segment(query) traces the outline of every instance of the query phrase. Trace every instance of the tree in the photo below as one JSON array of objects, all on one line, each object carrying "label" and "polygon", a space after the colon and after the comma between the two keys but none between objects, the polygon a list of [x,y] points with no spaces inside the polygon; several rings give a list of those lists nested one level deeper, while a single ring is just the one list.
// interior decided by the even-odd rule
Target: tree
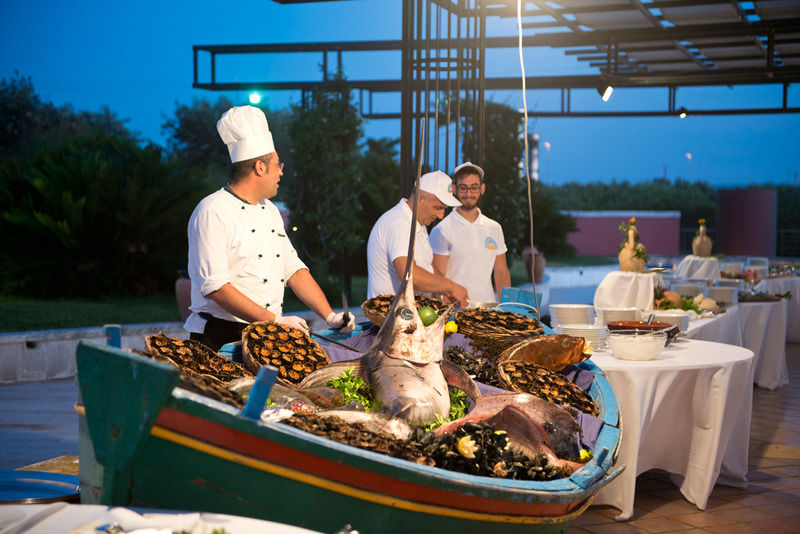
[{"label": "tree", "polygon": [[70,106],[56,107],[52,103],[42,100],[36,92],[30,77],[25,78],[17,72],[15,78],[0,81],[0,162],[12,156],[23,157],[46,146],[54,146],[71,139],[96,134],[110,135],[121,139],[138,140],[138,135],[129,131],[124,125],[126,121],[118,119],[107,107],[103,107],[100,113],[86,112],[75,112]]},{"label": "tree", "polygon": [[[498,221],[502,226],[509,255],[520,254],[525,247],[530,246],[530,231],[527,183],[520,171],[524,155],[524,144],[521,119],[518,112],[506,105],[490,102],[485,102],[484,158],[483,167],[485,171],[486,193],[482,201],[482,211],[488,216]],[[574,255],[574,250],[566,241],[567,233],[575,230],[575,224],[571,217],[562,214],[555,210],[553,199],[535,183],[531,191],[534,217],[534,242],[537,248],[546,255]],[[464,160],[476,161],[475,155],[469,153],[468,148],[476,145],[475,135],[471,127],[471,119],[466,119],[462,125]],[[471,102],[466,104],[468,111]]]},{"label": "tree", "polygon": [[[211,189],[215,189],[227,182],[231,163],[229,153],[218,132],[216,125],[221,116],[234,105],[228,98],[221,97],[213,104],[204,99],[196,100],[190,105],[177,105],[174,116],[170,118],[165,117],[165,121],[162,125],[162,132],[167,135],[167,145],[171,157],[179,161],[186,167],[198,170],[205,174],[207,186]],[[288,125],[292,114],[287,110],[271,111],[265,107],[265,113],[277,152],[287,168],[291,168],[290,143],[288,133]]]},{"label": "tree", "polygon": [[[362,135],[361,119],[351,100],[350,90],[343,86],[333,91],[313,91],[306,102],[293,106],[293,116],[290,126],[292,169],[287,169],[286,192],[291,224],[299,230],[290,234],[301,258],[309,264],[315,277],[327,292],[333,292],[337,288],[350,292],[350,265],[355,251],[364,245],[364,241],[353,229],[357,226],[361,210],[357,189],[360,179],[358,142]],[[341,80],[341,74],[332,78]]]},{"label": "tree", "polygon": [[366,274],[367,270],[366,244],[373,225],[382,214],[398,202],[401,197],[400,188],[400,170],[397,147],[401,140],[388,138],[374,139],[366,139],[363,155],[360,159],[360,180],[358,186],[358,199],[361,209],[359,216],[355,218],[353,230],[359,237],[362,244],[355,251],[349,268],[352,274]]},{"label": "tree", "polygon": [[0,164],[0,291],[4,294],[21,294],[44,297],[129,295],[136,296],[171,291],[177,268],[185,267],[187,252],[185,228],[192,210],[202,194],[196,176],[165,160],[162,149],[153,145],[141,147],[133,140],[98,134],[90,137],[80,137],[53,147],[44,147],[27,159],[11,158]]},{"label": "tree", "polygon": [[185,165],[204,170],[210,174],[215,173],[227,174],[226,170],[230,167],[230,160],[227,148],[220,138],[216,128],[217,122],[224,112],[232,107],[231,101],[224,97],[220,97],[214,105],[204,99],[194,100],[191,106],[183,105],[177,105],[174,116],[166,120],[162,125],[162,133],[167,134],[167,147],[172,157],[183,160]]}]

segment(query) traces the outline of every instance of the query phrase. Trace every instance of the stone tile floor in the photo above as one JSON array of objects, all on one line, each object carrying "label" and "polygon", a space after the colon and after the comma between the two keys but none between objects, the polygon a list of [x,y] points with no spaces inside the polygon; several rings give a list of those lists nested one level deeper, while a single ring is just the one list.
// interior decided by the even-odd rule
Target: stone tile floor
[{"label": "stone tile floor", "polygon": [[613,519],[620,512],[611,506],[592,506],[568,529],[568,534],[591,533],[664,533],[668,532],[695,533],[800,533],[800,344],[786,344],[787,362],[791,383],[774,391],[754,388],[751,430],[749,486],[745,490],[719,485],[715,487],[705,511],[701,511],[684,499],[675,485],[671,483],[665,473],[653,471],[638,476],[634,517],[626,522],[618,522]]}]

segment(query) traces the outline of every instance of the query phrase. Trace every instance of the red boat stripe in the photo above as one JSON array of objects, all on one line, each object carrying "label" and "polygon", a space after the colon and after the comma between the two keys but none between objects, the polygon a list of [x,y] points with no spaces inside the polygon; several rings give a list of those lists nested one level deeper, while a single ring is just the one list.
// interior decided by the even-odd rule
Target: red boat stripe
[{"label": "red boat stripe", "polygon": [[[520,516],[541,521],[544,516],[561,516],[579,507],[582,503],[526,503],[492,499],[461,494],[396,479],[327,459],[301,451],[179,411],[164,407],[155,423],[164,429],[205,442],[226,451],[233,451],[272,464],[285,467],[301,476],[305,473],[336,484],[342,484],[365,491],[381,501],[396,504],[396,498],[406,499],[415,503],[422,503],[454,509],[487,513],[493,516]],[[501,520],[516,522],[514,517],[505,517]],[[341,488],[337,489],[326,485],[326,489],[341,492]],[[153,434],[162,434],[155,427]],[[237,461],[234,457],[228,460]]]}]

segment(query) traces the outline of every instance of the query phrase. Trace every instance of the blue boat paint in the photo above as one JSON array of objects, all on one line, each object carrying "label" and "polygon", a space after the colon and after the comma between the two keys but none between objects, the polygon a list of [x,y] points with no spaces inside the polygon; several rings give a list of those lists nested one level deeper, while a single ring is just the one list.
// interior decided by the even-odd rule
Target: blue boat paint
[{"label": "blue boat paint", "polygon": [[253,419],[259,419],[266,403],[270,392],[276,381],[278,371],[277,367],[264,365],[260,368],[245,405],[240,413],[244,416]]}]

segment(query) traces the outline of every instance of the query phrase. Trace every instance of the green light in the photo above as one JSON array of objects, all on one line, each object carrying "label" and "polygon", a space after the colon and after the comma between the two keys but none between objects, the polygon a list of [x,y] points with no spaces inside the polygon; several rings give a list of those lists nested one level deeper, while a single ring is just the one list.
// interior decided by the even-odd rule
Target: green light
[{"label": "green light", "polygon": [[260,103],[261,99],[260,93],[254,92],[249,95],[249,100],[251,104],[256,104]]}]

